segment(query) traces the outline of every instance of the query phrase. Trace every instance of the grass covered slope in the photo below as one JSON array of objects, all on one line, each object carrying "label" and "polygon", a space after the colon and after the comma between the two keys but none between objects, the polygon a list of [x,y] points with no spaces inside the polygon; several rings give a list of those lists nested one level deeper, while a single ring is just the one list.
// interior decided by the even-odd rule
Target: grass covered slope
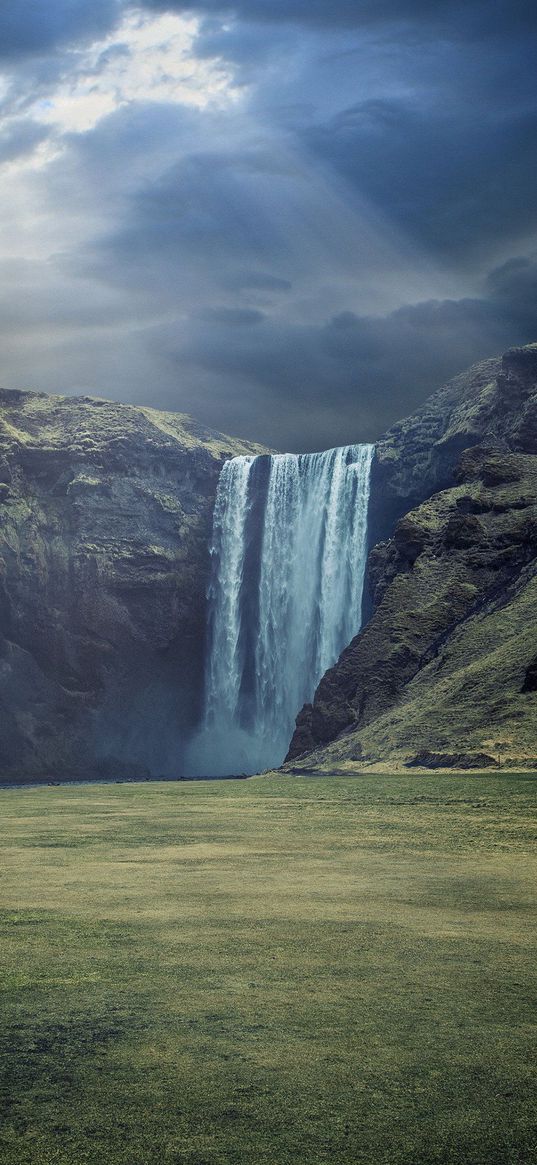
[{"label": "grass covered slope", "polygon": [[[293,768],[333,771],[333,767],[427,763],[456,767],[494,765],[499,757],[516,765],[537,765],[537,345],[505,354],[502,371],[491,384],[483,385],[483,371],[452,382],[452,397],[463,395],[449,417],[444,417],[441,436],[434,427],[429,443],[425,440],[423,411],[403,424],[400,449],[395,438],[380,444],[380,465],[393,476],[385,482],[391,506],[398,491],[416,489],[418,470],[422,469],[424,500],[399,518],[391,538],[371,549],[368,567],[373,609],[370,620],[319,683],[313,702],[301,711],[288,757]],[[448,487],[426,494],[437,485],[438,466],[451,478]],[[439,421],[447,390],[431,400],[438,406],[434,418]]]},{"label": "grass covered slope", "polygon": [[[373,551],[371,568],[377,579],[377,606],[371,621],[322,680],[310,715],[317,740],[324,736],[328,743],[293,764],[330,770],[346,762],[353,767],[385,762],[395,765],[411,763],[428,753],[445,756],[445,765],[472,763],[474,755],[513,764],[537,763],[537,683],[530,680],[537,655],[537,458],[523,455],[496,456],[473,450],[461,462],[461,485],[437,495],[400,521],[393,541]],[[482,482],[493,470],[500,481]]]},{"label": "grass covered slope", "polygon": [[437,657],[419,672],[407,687],[400,704],[391,712],[375,721],[362,735],[364,753],[380,755],[390,741],[396,741],[390,748],[392,762],[407,763],[410,754],[416,764],[460,764],[461,741],[464,750],[463,765],[482,754],[501,764],[510,767],[522,762],[534,767],[537,755],[537,685],[528,686],[526,678],[537,655],[537,576],[533,574],[519,579],[507,603],[491,603],[456,629]]},{"label": "grass covered slope", "polygon": [[535,1031],[529,1017],[535,981],[535,779],[528,777],[375,777],[307,781],[269,778],[238,782],[15,790],[3,793],[2,842],[6,860],[2,923],[4,1014],[1,1156],[5,1165],[307,1165],[516,1165],[530,1161],[535,1139],[531,1068]]}]

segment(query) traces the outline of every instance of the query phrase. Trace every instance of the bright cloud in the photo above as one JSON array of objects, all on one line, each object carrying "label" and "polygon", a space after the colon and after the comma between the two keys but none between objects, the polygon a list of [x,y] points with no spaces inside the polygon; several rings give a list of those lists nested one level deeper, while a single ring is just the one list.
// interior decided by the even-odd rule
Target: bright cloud
[{"label": "bright cloud", "polygon": [[186,105],[198,109],[227,107],[237,101],[240,91],[234,83],[229,66],[219,59],[201,59],[194,54],[193,49],[200,22],[195,18],[170,14],[154,17],[131,11],[113,34],[85,49],[71,53],[72,68],[56,88],[29,106],[28,111],[36,120],[65,132],[85,132],[94,128],[102,119],[122,106],[135,102],[156,102]]}]

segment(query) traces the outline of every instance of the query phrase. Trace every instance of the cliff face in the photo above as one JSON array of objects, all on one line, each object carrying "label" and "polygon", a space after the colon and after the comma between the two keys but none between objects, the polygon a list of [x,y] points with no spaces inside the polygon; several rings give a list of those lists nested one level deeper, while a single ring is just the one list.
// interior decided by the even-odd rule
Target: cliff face
[{"label": "cliff face", "polygon": [[485,442],[493,447],[535,452],[537,445],[537,344],[523,348],[512,349],[503,356],[478,363],[436,392],[416,413],[393,426],[377,444],[371,487],[370,536],[372,545],[392,535],[396,521],[433,494],[453,484],[455,469],[463,450]]},{"label": "cliff face", "polygon": [[313,702],[301,711],[287,760],[300,768],[383,762],[453,764],[492,763],[499,757],[528,762],[537,755],[537,344],[508,352],[501,361],[483,362],[439,391],[416,415],[396,426],[379,442],[373,478],[370,523],[373,537],[391,532],[391,538],[372,547],[368,567],[371,619],[320,683]]},{"label": "cliff face", "polygon": [[3,390],[0,394],[0,769],[1,778],[138,774],[143,775],[176,774],[180,771],[182,747],[199,710],[201,695],[208,546],[214,497],[220,468],[226,457],[265,450],[200,428],[188,418],[85,397],[65,398]]},{"label": "cliff face", "polygon": [[[0,774],[2,779],[179,774],[183,748],[201,706],[209,532],[218,475],[226,457],[266,450],[202,429],[188,418],[89,398],[61,398],[32,393],[0,392]],[[361,766],[372,763],[483,764],[502,758],[529,762],[537,756],[537,344],[478,365],[446,386],[412,417],[398,424],[378,443],[373,470],[368,585],[371,619],[320,683],[313,704],[300,712],[288,759],[298,770]]]}]

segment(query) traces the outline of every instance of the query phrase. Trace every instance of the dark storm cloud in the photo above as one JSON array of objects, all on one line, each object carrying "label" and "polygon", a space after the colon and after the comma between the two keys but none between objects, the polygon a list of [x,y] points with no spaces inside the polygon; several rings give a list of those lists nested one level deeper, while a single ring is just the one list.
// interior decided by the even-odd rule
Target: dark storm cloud
[{"label": "dark storm cloud", "polygon": [[537,256],[513,258],[491,272],[486,279],[486,291],[493,302],[514,320],[518,320],[523,327],[537,329]]},{"label": "dark storm cloud", "polygon": [[0,58],[9,61],[30,54],[43,54],[56,46],[69,44],[87,38],[105,34],[113,25],[121,10],[121,0],[3,0],[0,9]]},{"label": "dark storm cloud", "polygon": [[292,284],[287,280],[279,278],[261,271],[240,271],[227,279],[223,284],[231,290],[246,290],[259,291],[282,292],[291,290]]},{"label": "dark storm cloud", "polygon": [[251,326],[260,323],[264,318],[263,313],[257,310],[220,307],[209,307],[200,310],[197,314],[200,319],[212,324],[223,324],[231,326]]},{"label": "dark storm cloud", "polygon": [[537,138],[537,112],[506,108],[498,120],[493,113],[478,120],[471,113],[470,93],[466,110],[432,109],[393,102],[369,102],[343,112],[323,126],[308,129],[305,135],[311,148],[362,191],[400,227],[432,248],[452,256],[463,249],[475,250],[499,238],[519,237],[537,228],[537,201],[534,196],[537,177],[535,142]]},{"label": "dark storm cloud", "polygon": [[[261,300],[285,299],[299,277],[309,279],[322,262],[346,266],[349,277],[355,278],[354,262],[368,245],[365,239],[359,248],[337,216],[345,210],[294,152],[283,150],[271,139],[255,133],[253,140],[242,140],[239,122],[236,147],[230,137],[227,148],[218,145],[221,123],[217,114],[212,129],[214,149],[195,151],[195,144],[205,121],[205,143],[210,141],[206,116],[195,111],[169,115],[180,160],[155,179],[138,183],[123,201],[121,223],[84,253],[75,256],[75,268],[113,283],[142,287],[173,305],[212,307],[221,289],[229,298],[220,307],[230,309],[257,309]],[[139,135],[130,132],[131,112],[121,110],[95,131],[73,143],[81,187],[85,193],[97,174],[103,193],[113,200],[118,177],[138,166]],[[49,180],[49,187],[58,191],[58,198],[65,198],[63,165]],[[149,150],[157,148],[150,117],[146,127],[138,114],[138,129],[147,137]]]},{"label": "dark storm cloud", "polygon": [[481,297],[452,301],[430,301],[407,306],[381,317],[359,316],[351,312],[341,313],[319,326],[310,326],[267,317],[254,328],[231,334],[224,316],[194,320],[186,336],[174,345],[174,327],[156,330],[152,340],[172,374],[166,404],[173,404],[173,370],[185,385],[194,385],[191,397],[186,386],[186,406],[205,422],[234,428],[278,448],[312,450],[349,441],[373,439],[397,417],[409,412],[442,382],[475,361],[501,351],[512,344],[528,342],[537,335],[537,259],[513,259],[488,276]]},{"label": "dark storm cloud", "polygon": [[[312,194],[318,171],[310,158],[322,158],[324,171],[332,139],[309,130],[307,153],[278,151],[270,135],[243,140],[240,125],[222,146],[218,116],[212,128],[213,149],[195,150],[204,125],[204,144],[211,142],[206,115],[193,111],[139,111],[122,110],[74,143],[84,190],[97,174],[104,196],[113,200],[117,181],[137,167],[141,141],[158,150],[160,118],[168,122],[163,143],[172,132],[180,160],[158,177],[136,183],[122,205],[120,224],[76,257],[74,269],[137,296],[141,319],[148,312],[144,344],[155,364],[156,405],[190,411],[209,425],[260,439],[277,448],[312,449],[356,439],[374,438],[398,416],[408,412],[445,379],[472,362],[536,335],[535,261],[524,256],[497,268],[473,297],[425,299],[374,315],[353,307],[353,290],[361,279],[378,281],[382,273],[404,295],[403,255],[374,253],[364,268],[363,243],[352,235],[361,228],[361,218],[339,224],[340,205],[324,187]],[[380,167],[387,138],[393,137],[388,153],[404,149],[416,163],[427,138],[420,175],[427,176],[427,158],[438,159],[438,172],[420,193],[417,182],[406,201],[410,212],[417,199],[416,222],[440,208],[438,221],[451,215],[446,231],[456,252],[456,216],[470,229],[470,196],[479,218],[479,170],[472,171],[458,200],[452,167],[435,141],[435,119],[443,115],[385,103],[341,113],[339,123],[346,129],[380,124],[386,137],[368,157],[371,173]],[[320,293],[321,305],[309,319],[300,302],[326,279],[347,278],[347,303],[334,310],[334,291]],[[504,191],[506,231],[528,226],[522,191],[518,215],[498,173],[497,208]],[[401,152],[392,171],[409,184],[415,179]],[[402,222],[398,185],[382,209],[396,208]],[[149,403],[128,372],[128,394]],[[449,178],[454,184],[440,207],[439,191]],[[156,308],[170,318],[164,325],[150,322]],[[345,198],[352,204],[352,181],[344,185]],[[477,222],[483,239],[491,225]]]},{"label": "dark storm cloud", "polygon": [[191,56],[193,70],[220,60],[236,87],[233,99],[199,108],[154,99],[142,90],[81,134],[53,125],[53,161],[20,181],[35,213],[36,255],[5,269],[3,351],[16,375],[3,381],[62,391],[87,391],[190,412],[213,427],[257,438],[279,448],[310,449],[375,436],[447,378],[475,360],[537,336],[536,153],[535,6],[518,2],[402,0],[200,0],[142,0],[136,7],[119,0],[11,1],[0,8],[0,48],[10,79],[0,140],[0,162],[26,158],[49,131],[35,121],[59,87],[68,100],[70,79],[85,69],[97,81],[131,50],[120,35],[94,63],[76,50],[107,34],[123,14],[193,13],[201,19]]},{"label": "dark storm cloud", "polygon": [[[268,3],[264,0],[228,5],[214,1],[192,5],[196,12],[214,14],[229,8],[239,18],[230,25],[208,20],[197,41],[200,54],[220,54],[234,61],[253,90],[251,101],[258,118],[270,118],[286,132],[294,133],[319,164],[337,173],[403,231],[434,253],[460,262],[463,255],[485,253],[498,240],[515,249],[521,239],[537,227],[536,179],[537,95],[535,64],[537,45],[537,9],[533,3],[424,3]],[[352,102],[346,99],[362,89],[363,99]],[[167,7],[165,0],[146,0],[151,4]],[[262,22],[274,23],[269,36]]]},{"label": "dark storm cloud", "polygon": [[483,36],[516,26],[522,28],[532,24],[534,17],[534,5],[526,0],[497,0],[492,4],[487,0],[437,0],[433,3],[428,0],[354,0],[143,0],[145,7],[155,10],[193,11],[210,15],[232,14],[243,20],[270,23],[295,23],[317,27],[363,28],[389,24],[403,25],[417,24],[422,34],[431,29],[450,32],[457,37],[468,33]]},{"label": "dark storm cloud", "polygon": [[285,259],[285,240],[279,236],[277,226],[250,195],[248,179],[253,177],[252,160],[247,160],[246,171],[238,158],[211,154],[189,155],[160,181],[137,195],[131,218],[116,235],[104,240],[100,249],[102,269],[108,278],[131,279],[133,268],[156,290],[161,288],[173,298],[174,290],[189,284],[193,292],[199,283],[209,280],[215,288],[231,278],[236,264],[243,266],[246,261],[268,264]]},{"label": "dark storm cloud", "polygon": [[40,124],[24,119],[17,119],[0,129],[0,163],[13,161],[30,153],[48,136],[48,130]]}]

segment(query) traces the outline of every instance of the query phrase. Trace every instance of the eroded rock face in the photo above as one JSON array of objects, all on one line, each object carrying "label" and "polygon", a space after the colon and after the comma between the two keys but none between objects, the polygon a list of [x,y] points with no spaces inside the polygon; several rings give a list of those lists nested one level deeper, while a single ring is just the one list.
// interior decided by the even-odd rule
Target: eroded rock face
[{"label": "eroded rock face", "polygon": [[370,539],[372,545],[392,535],[396,521],[435,493],[453,484],[455,471],[463,452],[476,445],[490,444],[496,457],[502,449],[534,453],[537,447],[537,344],[509,350],[503,357],[480,362],[436,392],[417,412],[393,426],[377,444],[372,479],[370,518]]},{"label": "eroded rock face", "polygon": [[373,546],[367,570],[372,617],[319,684],[313,703],[302,710],[287,759],[295,764],[303,756],[308,768],[350,761],[359,743],[363,764],[396,759],[406,763],[427,752],[455,756],[489,753],[522,758],[537,756],[537,708],[532,690],[532,661],[537,657],[537,430],[532,426],[537,402],[537,345],[508,352],[501,360],[482,363],[435,395],[421,411],[395,428],[379,443],[373,485],[372,524],[390,538]]},{"label": "eroded rock face", "polygon": [[176,775],[180,773],[182,748],[198,712],[201,695],[209,532],[218,474],[225,457],[264,450],[203,429],[186,417],[89,398],[60,398],[42,394],[2,391],[0,395],[0,769],[1,778],[121,775]]}]

